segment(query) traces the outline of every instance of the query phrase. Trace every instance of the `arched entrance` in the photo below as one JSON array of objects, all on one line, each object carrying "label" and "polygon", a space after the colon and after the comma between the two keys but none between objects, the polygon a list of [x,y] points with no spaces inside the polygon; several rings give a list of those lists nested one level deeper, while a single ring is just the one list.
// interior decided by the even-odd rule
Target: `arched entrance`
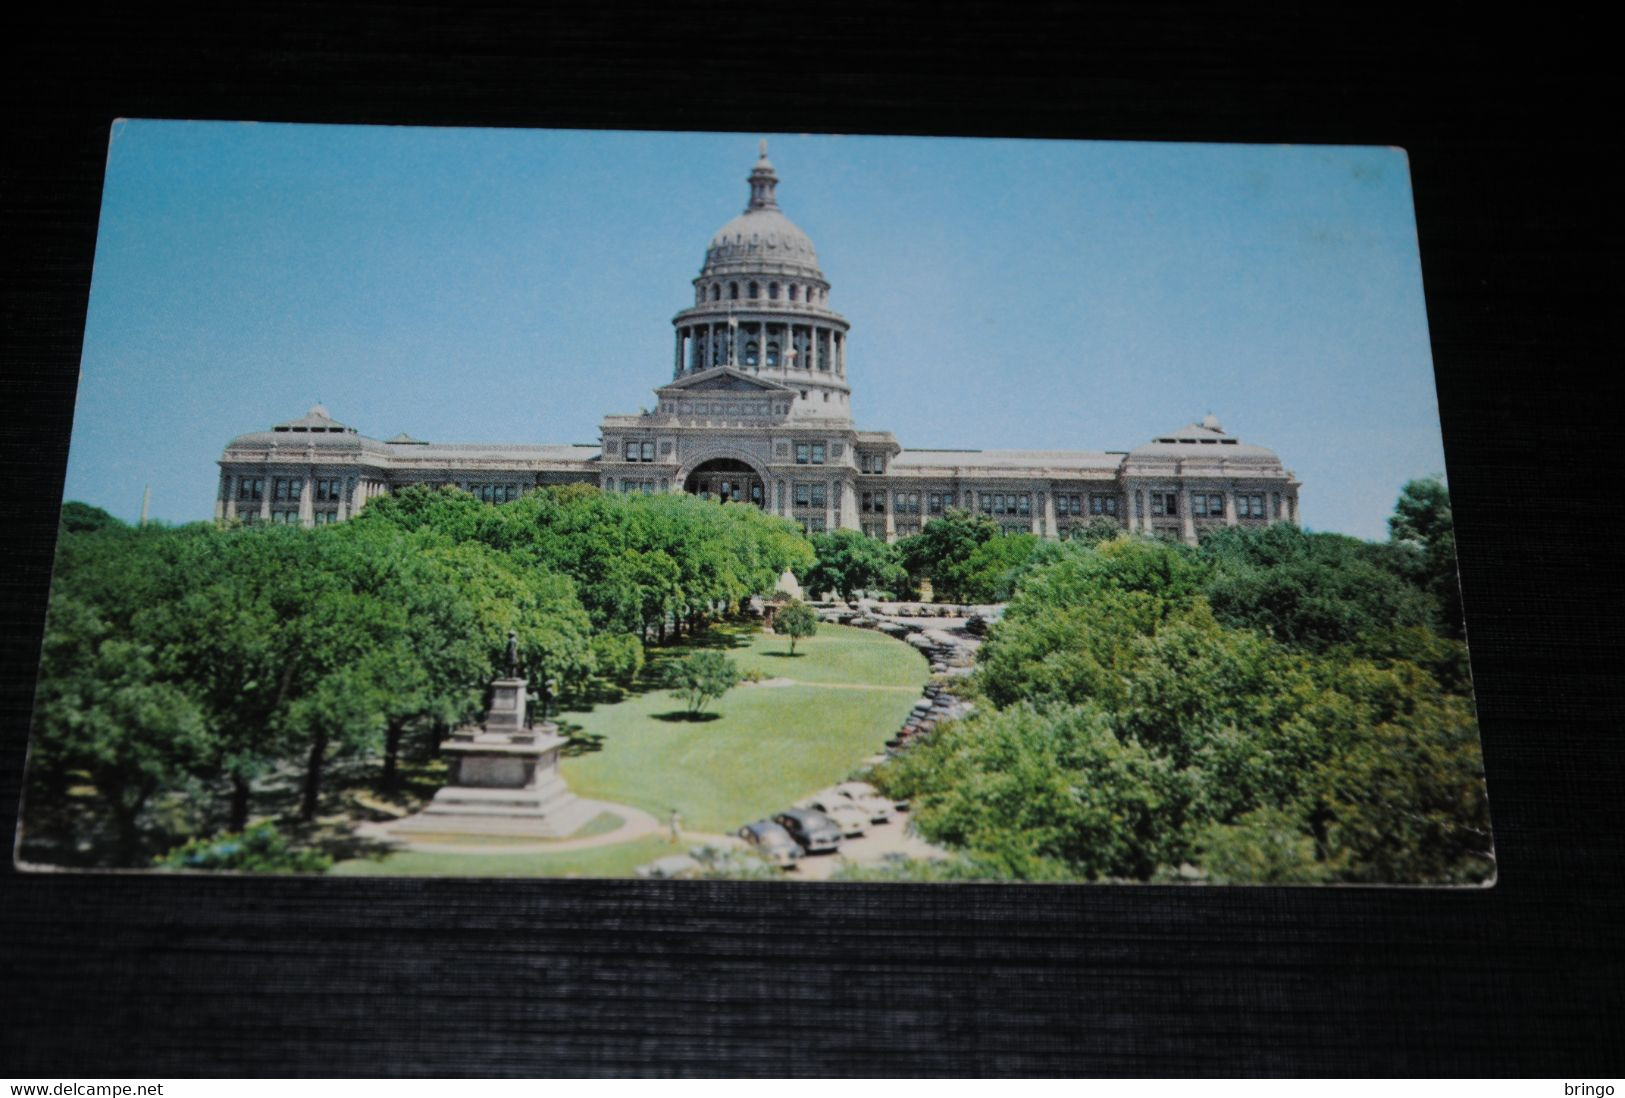
[{"label": "arched entrance", "polygon": [[690,473],[684,484],[684,490],[692,494],[705,496],[725,502],[750,502],[765,509],[766,501],[765,485],[761,476],[746,462],[730,458],[716,458],[700,464]]}]

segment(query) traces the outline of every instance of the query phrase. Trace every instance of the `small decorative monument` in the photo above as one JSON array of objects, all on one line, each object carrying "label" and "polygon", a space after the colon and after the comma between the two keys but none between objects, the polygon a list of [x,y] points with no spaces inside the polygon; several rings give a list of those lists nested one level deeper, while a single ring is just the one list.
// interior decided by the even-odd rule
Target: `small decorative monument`
[{"label": "small decorative monument", "polygon": [[527,680],[517,675],[517,637],[510,632],[506,676],[493,681],[490,707],[483,723],[458,728],[440,747],[450,758],[450,779],[422,811],[390,826],[395,833],[426,832],[496,834],[557,838],[575,833],[602,807],[575,797],[558,773],[559,752],[568,742],[551,720],[527,725]]}]

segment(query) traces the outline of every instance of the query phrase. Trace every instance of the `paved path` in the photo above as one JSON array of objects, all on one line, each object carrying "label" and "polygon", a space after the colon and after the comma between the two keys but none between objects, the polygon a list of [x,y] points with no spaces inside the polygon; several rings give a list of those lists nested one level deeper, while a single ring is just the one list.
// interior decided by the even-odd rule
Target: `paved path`
[{"label": "paved path", "polygon": [[565,852],[623,843],[651,835],[666,833],[667,828],[651,814],[629,805],[583,799],[579,803],[598,810],[594,815],[605,812],[619,816],[622,824],[613,830],[592,836],[551,840],[539,839],[533,842],[512,841],[481,843],[471,837],[469,842],[447,843],[426,842],[393,833],[388,823],[359,825],[356,829],[357,835],[389,842],[407,850],[437,853],[496,854],[540,854]]}]

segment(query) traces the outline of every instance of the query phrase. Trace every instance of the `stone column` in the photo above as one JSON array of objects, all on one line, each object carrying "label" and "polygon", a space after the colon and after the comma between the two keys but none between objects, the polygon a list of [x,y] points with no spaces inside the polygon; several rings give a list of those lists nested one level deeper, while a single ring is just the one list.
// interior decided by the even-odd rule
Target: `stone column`
[{"label": "stone column", "polygon": [[684,371],[684,328],[678,327],[675,334],[675,350],[674,377],[681,377]]},{"label": "stone column", "polygon": [[314,523],[314,510],[313,506],[314,486],[314,469],[312,466],[302,480],[298,506],[299,523],[303,527],[312,527]]},{"label": "stone column", "polygon": [[262,523],[269,522],[272,497],[274,493],[276,477],[267,474],[264,478],[264,490],[260,501],[259,512],[259,519]]},{"label": "stone column", "polygon": [[826,482],[826,519],[825,528],[827,532],[835,528],[835,493],[839,486],[837,482]]},{"label": "stone column", "polygon": [[886,505],[884,520],[884,540],[889,543],[895,540],[895,517],[898,492],[892,489],[888,488],[883,490],[882,495]]},{"label": "stone column", "polygon": [[1231,485],[1225,496],[1225,504],[1224,515],[1227,526],[1234,526],[1238,524],[1237,510],[1235,501],[1236,497],[1235,485]]},{"label": "stone column", "polygon": [[850,529],[859,529],[860,525],[857,504],[857,493],[854,483],[849,480],[841,482],[841,523],[843,528]]},{"label": "stone column", "polygon": [[241,477],[234,474],[227,474],[225,478],[225,494],[223,502],[223,517],[228,520],[236,519],[237,515],[236,499],[237,487]]},{"label": "stone column", "polygon": [[1181,505],[1182,538],[1188,544],[1195,545],[1197,540],[1192,502],[1192,491],[1187,486],[1178,495]]}]

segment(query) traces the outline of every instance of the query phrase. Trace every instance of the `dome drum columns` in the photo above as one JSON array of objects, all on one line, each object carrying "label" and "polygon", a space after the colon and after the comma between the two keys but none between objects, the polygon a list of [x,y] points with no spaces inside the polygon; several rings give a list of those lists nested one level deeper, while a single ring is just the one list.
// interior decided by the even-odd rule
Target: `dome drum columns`
[{"label": "dome drum columns", "polygon": [[798,324],[791,320],[772,321],[762,320],[683,325],[676,327],[674,351],[674,378],[722,366],[750,369],[795,369],[832,374],[844,378],[845,354],[844,333],[838,327],[813,324]]}]

